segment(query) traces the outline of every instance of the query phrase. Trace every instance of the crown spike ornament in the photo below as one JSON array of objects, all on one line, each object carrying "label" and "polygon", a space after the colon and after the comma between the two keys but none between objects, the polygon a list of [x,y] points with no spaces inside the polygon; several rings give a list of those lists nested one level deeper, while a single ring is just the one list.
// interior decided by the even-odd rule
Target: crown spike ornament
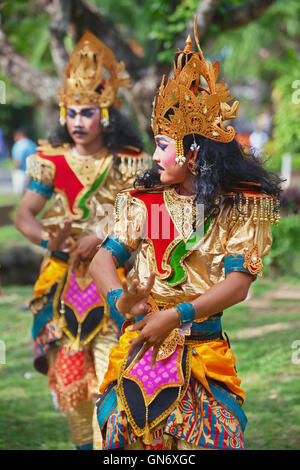
[{"label": "crown spike ornament", "polygon": [[183,162],[184,153],[183,148],[183,138],[189,134],[199,134],[214,141],[228,143],[234,139],[236,132],[232,126],[224,127],[224,121],[236,118],[238,113],[239,101],[234,101],[232,105],[228,104],[233,98],[224,79],[217,81],[220,73],[220,65],[218,61],[213,64],[205,61],[200,45],[197,32],[197,18],[195,18],[194,29],[194,37],[198,50],[193,52],[191,36],[187,38],[184,50],[178,50],[174,57],[174,63],[173,76],[165,83],[164,75],[156,96],[153,101],[152,120],[152,127],[154,135],[163,134],[175,139],[177,151],[176,161]]},{"label": "crown spike ornament", "polygon": [[60,108],[60,124],[63,126],[66,122],[66,109],[67,105],[80,105],[87,104],[94,105],[100,108],[101,112],[101,123],[106,128],[109,124],[109,113],[108,108],[112,105],[119,108],[123,102],[117,96],[118,89],[121,87],[130,88],[129,76],[126,72],[124,62],[117,63],[114,53],[101,41],[95,36],[91,32],[87,31],[78,42],[70,56],[64,75],[64,91],[60,86],[58,90],[58,101]]}]

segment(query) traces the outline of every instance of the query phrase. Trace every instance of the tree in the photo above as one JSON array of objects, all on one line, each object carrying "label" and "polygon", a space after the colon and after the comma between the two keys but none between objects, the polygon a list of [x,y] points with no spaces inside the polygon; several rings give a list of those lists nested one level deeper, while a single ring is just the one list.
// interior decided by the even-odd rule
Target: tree
[{"label": "tree", "polygon": [[[228,2],[220,0],[166,0],[162,2],[144,1],[142,8],[136,0],[121,0],[117,2],[77,0],[19,0],[13,3],[2,3],[2,25],[0,31],[0,68],[13,84],[42,102],[55,102],[57,86],[61,81],[70,50],[86,29],[90,30],[115,51],[118,59],[123,59],[133,82],[132,89],[124,93],[126,99],[136,114],[139,127],[144,130],[148,130],[152,100],[163,73],[170,72],[170,63],[174,47],[183,47],[186,36],[191,32],[194,14],[198,14],[198,33],[200,39],[205,37],[205,42],[214,39],[216,27],[219,33],[244,26],[260,17],[276,0],[252,0],[248,2],[240,0]],[[137,43],[129,40],[128,33],[130,29],[135,28],[136,38],[142,45],[147,53],[143,56],[136,54]],[[31,36],[38,35],[27,39],[23,42],[19,40],[27,33]],[[119,20],[119,24],[112,21],[112,16]],[[147,31],[149,35],[143,35],[143,31]]]}]

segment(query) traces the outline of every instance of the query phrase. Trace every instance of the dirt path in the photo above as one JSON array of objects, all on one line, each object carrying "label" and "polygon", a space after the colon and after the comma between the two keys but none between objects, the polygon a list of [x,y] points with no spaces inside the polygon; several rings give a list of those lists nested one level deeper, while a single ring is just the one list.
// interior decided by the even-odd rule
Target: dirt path
[{"label": "dirt path", "polygon": [[[259,308],[259,311],[265,314],[278,312],[283,310],[287,313],[299,313],[299,320],[292,321],[278,322],[257,327],[249,328],[245,328],[231,335],[231,338],[242,339],[258,337],[271,332],[292,329],[300,329],[300,290],[299,286],[294,286],[287,284],[282,284],[280,288],[272,290],[261,296],[259,298],[251,296],[251,292],[245,303],[251,310],[257,311]],[[284,307],[281,301],[287,301]]]}]

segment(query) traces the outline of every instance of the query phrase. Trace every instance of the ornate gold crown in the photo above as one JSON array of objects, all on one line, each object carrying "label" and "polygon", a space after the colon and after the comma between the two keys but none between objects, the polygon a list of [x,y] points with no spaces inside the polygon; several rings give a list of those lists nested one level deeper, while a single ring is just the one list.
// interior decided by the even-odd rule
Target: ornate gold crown
[{"label": "ornate gold crown", "polygon": [[233,99],[227,86],[224,82],[224,79],[217,83],[220,70],[220,65],[218,61],[213,64],[207,64],[200,47],[196,29],[196,20],[194,34],[199,53],[192,50],[192,41],[189,35],[183,51],[178,50],[177,61],[174,57],[174,78],[169,78],[166,86],[164,76],[153,103],[152,124],[154,135],[163,134],[175,139],[182,150],[182,138],[189,134],[199,134],[212,140],[226,143],[232,141],[236,135],[233,126],[224,127],[223,122],[237,117],[239,102],[235,101],[230,107],[227,103]]},{"label": "ornate gold crown", "polygon": [[61,109],[61,123],[64,124],[65,112],[65,107],[69,104],[93,104],[101,109],[107,117],[107,108],[113,104],[118,108],[123,102],[117,98],[117,92],[120,87],[130,87],[129,78],[122,61],[117,63],[114,53],[103,43],[90,32],[88,30],[78,42],[70,56],[68,64],[65,70],[65,91],[60,87],[58,90],[58,102]]}]

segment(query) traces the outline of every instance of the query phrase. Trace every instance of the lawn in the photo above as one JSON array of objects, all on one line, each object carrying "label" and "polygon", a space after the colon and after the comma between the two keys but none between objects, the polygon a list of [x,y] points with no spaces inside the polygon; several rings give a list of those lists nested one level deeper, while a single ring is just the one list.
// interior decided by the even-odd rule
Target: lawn
[{"label": "lawn", "polygon": [[[237,369],[246,393],[245,409],[248,419],[245,438],[249,450],[294,450],[300,448],[300,362],[300,345],[297,360],[292,360],[294,350],[292,346],[295,341],[300,341],[299,299],[289,300],[275,299],[270,293],[278,293],[284,285],[294,293],[300,286],[300,281],[296,282],[289,279],[271,280],[258,280],[253,284],[251,300],[227,310],[224,315],[223,328],[230,338],[232,350],[237,358]],[[54,410],[47,384],[47,379],[34,370],[32,364],[30,339],[31,313],[26,307],[32,293],[31,287],[11,287],[2,287],[6,297],[0,300],[0,340],[6,345],[6,363],[0,366],[1,387],[0,392],[0,449],[63,450],[73,449],[69,434],[66,418]]]},{"label": "lawn", "polygon": [[[252,289],[253,298],[241,305],[233,307],[225,312],[223,324],[224,331],[228,334],[232,349],[237,359],[236,367],[244,389],[246,393],[246,401],[244,407],[248,420],[245,436],[248,449],[253,450],[293,450],[300,449],[300,296],[293,294],[299,292],[300,281],[280,279],[281,280],[257,280]],[[288,297],[289,288],[291,292],[291,299],[280,299],[280,292],[285,285],[283,297]],[[293,295],[298,298],[292,299]]]},{"label": "lawn", "polygon": [[0,340],[5,343],[5,364],[0,365],[0,379],[1,383],[0,396],[0,450],[40,450],[45,449],[53,450],[57,449],[62,450],[75,449],[70,439],[66,418],[54,410],[47,384],[47,378],[35,371],[32,365],[32,359],[30,337],[32,314],[27,308],[28,301],[32,294],[32,287],[3,287],[6,298],[0,298]]}]

